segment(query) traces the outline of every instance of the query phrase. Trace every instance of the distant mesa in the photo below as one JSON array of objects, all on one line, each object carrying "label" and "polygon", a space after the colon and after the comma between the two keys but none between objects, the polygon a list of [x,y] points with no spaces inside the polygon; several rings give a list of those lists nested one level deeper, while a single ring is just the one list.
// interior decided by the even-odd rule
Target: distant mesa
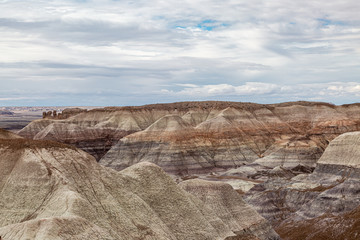
[{"label": "distant mesa", "polygon": [[77,108],[66,108],[60,113],[59,114],[56,110],[45,112],[43,112],[43,119],[66,119],[70,117],[78,114],[83,112],[87,112],[87,109]]}]

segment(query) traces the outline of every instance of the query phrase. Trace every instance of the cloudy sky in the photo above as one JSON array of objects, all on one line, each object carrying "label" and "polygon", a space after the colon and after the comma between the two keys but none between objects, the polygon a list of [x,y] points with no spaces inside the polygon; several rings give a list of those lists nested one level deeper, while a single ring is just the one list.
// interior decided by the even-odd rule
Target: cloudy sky
[{"label": "cloudy sky", "polygon": [[331,102],[337,104],[360,102],[360,0],[329,1],[325,0],[300,1],[288,0],[185,0],[181,1],[169,0],[133,1],[117,0],[55,0],[0,0],[0,106],[22,106],[81,105],[85,106],[124,105],[135,105],[164,102],[206,100],[245,101],[264,103],[304,100]]}]

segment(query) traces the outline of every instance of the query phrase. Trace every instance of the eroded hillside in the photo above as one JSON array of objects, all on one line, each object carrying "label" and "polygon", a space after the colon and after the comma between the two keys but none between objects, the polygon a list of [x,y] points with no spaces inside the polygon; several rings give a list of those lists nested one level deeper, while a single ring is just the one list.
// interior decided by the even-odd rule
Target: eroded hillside
[{"label": "eroded hillside", "polygon": [[273,178],[263,183],[257,185],[245,194],[246,201],[256,208],[259,213],[270,221],[284,239],[357,239],[360,235],[359,220],[360,184],[360,132],[353,132],[343,134],[333,140],[319,160],[313,173],[305,174],[301,174],[291,178]]},{"label": "eroded hillside", "polygon": [[[155,239],[253,239],[279,239],[277,235],[267,221],[241,199],[239,195],[228,185],[220,185],[210,182],[190,182],[182,189],[159,167],[150,163],[140,163],[119,172],[99,165],[93,157],[83,151],[71,146],[50,141],[18,139],[1,132],[0,149],[0,238],[7,240],[34,239],[38,240],[67,239],[95,239]],[[203,186],[215,196],[219,209],[210,208],[207,202],[192,193]],[[226,202],[227,197],[236,195],[232,202]]]},{"label": "eroded hillside", "polygon": [[96,157],[104,165],[120,170],[138,162],[149,161],[157,164],[170,173],[178,175],[187,175],[197,173],[206,173],[238,167],[255,161],[260,164],[272,168],[277,166],[290,167],[295,167],[300,164],[306,166],[313,167],[330,141],[342,133],[360,130],[360,104],[337,106],[325,103],[307,102],[298,102],[266,105],[250,103],[224,102],[182,102],[184,103],[160,104],[133,107],[111,107],[100,109],[96,109],[72,115],[65,119],[43,119],[34,121],[19,132],[21,136],[28,138],[53,140],[74,145],[86,151]]}]

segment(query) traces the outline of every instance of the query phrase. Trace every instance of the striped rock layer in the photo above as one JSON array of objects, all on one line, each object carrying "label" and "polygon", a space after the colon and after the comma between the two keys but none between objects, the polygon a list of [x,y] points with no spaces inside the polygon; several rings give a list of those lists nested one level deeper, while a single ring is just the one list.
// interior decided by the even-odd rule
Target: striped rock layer
[{"label": "striped rock layer", "polygon": [[[229,185],[202,181],[200,186],[206,186],[207,191],[212,194],[219,209],[211,209],[206,201],[192,193],[200,184],[190,182],[183,188],[179,186],[159,167],[151,163],[140,163],[119,172],[100,165],[91,155],[74,147],[50,141],[15,139],[0,135],[0,238],[8,240],[53,240],[60,239],[83,240],[112,239],[120,240],[145,239],[149,240],[214,239],[280,239],[267,221],[246,204]],[[228,196],[235,196],[239,201],[228,202]]]},{"label": "striped rock layer", "polygon": [[19,132],[21,136],[34,139],[46,139],[71,144],[84,150],[96,157],[104,165],[120,170],[139,162],[146,161],[156,163],[169,173],[180,175],[208,172],[233,168],[255,161],[260,164],[271,167],[279,166],[290,167],[301,165],[314,166],[330,141],[342,133],[360,130],[360,104],[337,106],[325,103],[299,102],[266,105],[250,103],[226,102],[183,102],[179,103],[149,105],[137,107],[117,107],[91,110],[74,115],[66,119],[41,119],[31,123]]},{"label": "striped rock layer", "polygon": [[263,216],[271,222],[283,239],[357,239],[360,235],[359,219],[360,199],[360,132],[352,132],[343,134],[333,139],[319,160],[313,173],[299,175],[289,179],[271,179],[264,183],[257,185],[245,194],[245,198],[248,203],[254,207]]}]

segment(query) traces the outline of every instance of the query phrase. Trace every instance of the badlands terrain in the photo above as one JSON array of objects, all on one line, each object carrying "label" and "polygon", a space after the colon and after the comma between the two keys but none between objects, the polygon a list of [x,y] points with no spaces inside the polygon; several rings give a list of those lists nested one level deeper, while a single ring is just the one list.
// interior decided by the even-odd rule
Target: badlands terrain
[{"label": "badlands terrain", "polygon": [[23,139],[12,133],[0,130],[0,189],[1,193],[0,204],[0,239],[8,240],[31,239],[67,239],[71,240],[123,239],[155,239],[280,239],[269,223],[244,201],[241,197],[230,185],[219,182],[211,182],[197,179],[184,182],[178,185],[159,167],[154,164],[145,162],[136,164],[119,172],[98,164],[92,156],[75,147],[51,141]]},{"label": "badlands terrain", "polygon": [[179,103],[147,105],[136,107],[110,107],[89,110],[79,109],[64,109],[60,115],[44,114],[42,119],[34,120],[16,134],[2,131],[0,149],[1,172],[0,186],[4,199],[0,200],[1,217],[0,234],[4,239],[281,239],[360,239],[360,104],[354,104],[337,106],[327,103],[313,102],[295,102],[265,105],[261,104],[232,102],[183,102]]},{"label": "badlands terrain", "polygon": [[300,164],[309,167],[315,167],[316,162],[320,157],[330,141],[342,133],[360,130],[360,104],[337,106],[326,103],[304,102],[299,102],[265,105],[250,103],[226,102],[184,102],[180,103],[148,105],[137,107],[111,107],[67,114],[67,118],[61,119],[50,117],[34,121],[18,132],[25,138],[36,139],[53,140],[73,145],[91,154],[102,164],[117,170],[121,170],[138,162],[147,161],[155,163],[163,168],[166,172],[181,176],[221,171],[239,167],[246,164],[255,162],[271,168],[276,166],[295,167]]}]

